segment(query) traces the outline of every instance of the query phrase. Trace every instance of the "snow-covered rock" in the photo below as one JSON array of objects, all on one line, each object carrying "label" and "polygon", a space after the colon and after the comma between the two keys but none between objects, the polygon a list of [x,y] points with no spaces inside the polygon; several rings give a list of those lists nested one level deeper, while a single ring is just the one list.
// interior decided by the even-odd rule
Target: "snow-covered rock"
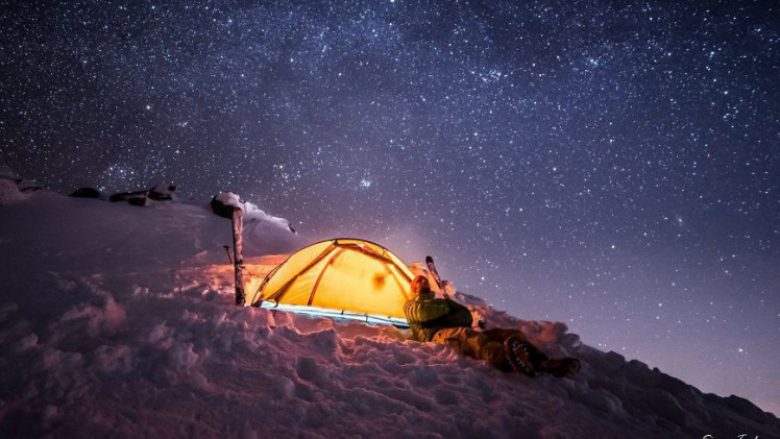
[{"label": "snow-covered rock", "polygon": [[75,190],[69,194],[70,197],[79,198],[83,198],[100,199],[102,195],[98,189],[91,187],[80,187]]},{"label": "snow-covered rock", "polygon": [[0,206],[14,203],[24,199],[28,196],[22,193],[19,187],[19,184],[22,180],[11,168],[0,162]]},{"label": "snow-covered rock", "polygon": [[159,201],[165,201],[172,200],[176,189],[176,185],[165,183],[159,183],[151,189],[149,191],[148,197],[154,200]]},{"label": "snow-covered rock", "polygon": [[[411,342],[399,329],[299,316],[271,310],[233,307],[232,280],[222,244],[230,242],[230,223],[201,207],[169,202],[143,209],[86,199],[35,195],[0,210],[0,437],[154,437],[329,438],[333,437],[484,438],[605,438],[738,437],[739,433],[764,438],[780,436],[780,421],[742,398],[708,395],[643,363],[589,347],[561,323],[525,321],[497,311],[473,296],[455,295],[481,313],[491,325],[517,328],[551,355],[575,355],[583,361],[583,370],[575,379],[529,378],[499,372],[440,345]],[[265,224],[265,213],[253,217],[266,228],[267,240],[289,250],[291,233],[276,223]],[[261,277],[284,257],[268,255],[250,260],[249,271]],[[255,245],[255,257],[270,252],[274,245]]]},{"label": "snow-covered rock", "polygon": [[0,206],[14,203],[25,199],[27,195],[22,193],[19,189],[17,181],[15,179],[7,178],[0,176]]}]

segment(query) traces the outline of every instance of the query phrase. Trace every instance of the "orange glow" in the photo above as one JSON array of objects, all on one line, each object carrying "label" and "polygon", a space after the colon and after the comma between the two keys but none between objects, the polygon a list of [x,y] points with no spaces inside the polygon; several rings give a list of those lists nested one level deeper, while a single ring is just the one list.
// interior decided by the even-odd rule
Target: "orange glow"
[{"label": "orange glow", "polygon": [[[265,276],[286,259],[290,255],[286,254],[270,255],[259,257],[250,258],[245,260],[246,276],[249,280],[245,283],[245,289],[248,294],[254,293],[257,289]],[[198,268],[197,277],[205,277],[208,284],[214,291],[219,291],[223,294],[234,294],[234,266],[230,263],[209,265],[205,268]]]}]

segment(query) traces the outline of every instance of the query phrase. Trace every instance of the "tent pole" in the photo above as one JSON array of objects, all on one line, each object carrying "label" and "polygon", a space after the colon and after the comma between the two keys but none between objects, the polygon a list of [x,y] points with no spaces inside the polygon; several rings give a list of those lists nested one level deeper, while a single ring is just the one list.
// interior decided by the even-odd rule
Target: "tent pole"
[{"label": "tent pole", "polygon": [[237,306],[245,306],[246,296],[244,288],[244,273],[245,269],[243,257],[243,209],[239,208],[234,208],[232,214],[232,224],[234,255],[233,259],[235,272],[235,298]]}]

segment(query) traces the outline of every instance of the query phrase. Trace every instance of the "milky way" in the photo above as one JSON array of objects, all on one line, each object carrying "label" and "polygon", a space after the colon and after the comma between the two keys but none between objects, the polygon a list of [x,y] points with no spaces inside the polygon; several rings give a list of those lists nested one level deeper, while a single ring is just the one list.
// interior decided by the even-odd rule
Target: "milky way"
[{"label": "milky way", "polygon": [[458,287],[522,318],[562,320],[587,343],[639,359],[711,392],[744,396],[780,414],[780,246],[780,27],[775,2],[644,2],[615,7],[611,2],[430,2],[397,0],[258,4],[249,1],[227,2],[0,2],[0,159],[19,173],[61,192],[91,184],[105,191],[135,189],[166,179],[179,185],[182,198],[203,202],[219,190],[233,190],[274,214],[288,217],[303,236],[313,239],[342,235],[365,237],[383,243],[410,262],[431,253]]}]

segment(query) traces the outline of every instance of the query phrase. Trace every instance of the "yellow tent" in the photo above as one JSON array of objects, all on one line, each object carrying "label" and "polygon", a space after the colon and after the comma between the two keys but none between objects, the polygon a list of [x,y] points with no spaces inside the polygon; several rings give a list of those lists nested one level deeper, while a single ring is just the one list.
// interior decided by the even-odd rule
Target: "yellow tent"
[{"label": "yellow tent", "polygon": [[374,322],[406,325],[403,306],[409,296],[412,273],[402,261],[388,250],[377,244],[359,239],[341,238],[315,243],[296,252],[267,275],[249,302],[253,305],[315,314],[358,319]]}]

